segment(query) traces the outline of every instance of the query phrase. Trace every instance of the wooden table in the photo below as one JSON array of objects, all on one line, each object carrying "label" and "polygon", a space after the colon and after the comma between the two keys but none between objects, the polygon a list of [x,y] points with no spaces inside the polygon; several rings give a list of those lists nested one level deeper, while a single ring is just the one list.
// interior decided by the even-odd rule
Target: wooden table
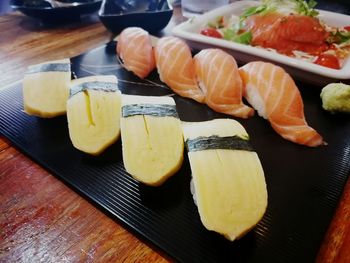
[{"label": "wooden table", "polygon": [[[0,136],[0,262],[104,262],[126,261],[131,262],[166,262],[171,260],[139,239],[80,196],[67,186],[17,150],[5,138]],[[113,37],[98,21],[96,17],[84,18],[81,23],[72,24],[61,27],[43,27],[36,21],[16,12],[0,17],[0,88],[21,80],[28,65],[64,57],[72,57],[108,42]],[[350,182],[348,182],[336,213],[317,258],[317,262],[350,262]],[[179,9],[175,9],[175,13],[169,25],[161,34],[169,34],[169,29],[183,20]]]}]

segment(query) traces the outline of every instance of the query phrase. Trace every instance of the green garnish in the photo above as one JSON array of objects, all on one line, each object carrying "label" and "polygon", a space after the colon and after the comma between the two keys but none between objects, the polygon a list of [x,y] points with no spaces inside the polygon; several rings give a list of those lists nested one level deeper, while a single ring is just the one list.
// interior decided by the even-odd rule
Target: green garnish
[{"label": "green garnish", "polygon": [[295,0],[297,3],[296,10],[298,14],[309,16],[313,17],[318,15],[320,13],[313,8],[317,5],[317,2],[314,0],[310,0],[309,2],[302,0]]},{"label": "green garnish", "polygon": [[223,24],[223,18],[224,20],[223,16],[218,16],[220,17],[217,17],[215,21],[210,22],[206,25],[210,28],[216,29],[220,28],[222,28],[226,25]]},{"label": "green garnish", "polygon": [[239,34],[233,29],[227,28],[229,29],[224,30],[223,34],[223,38],[226,40],[232,41],[237,43],[246,44],[250,44],[252,40],[252,33],[249,31],[244,32],[240,34]]},{"label": "green garnish", "polygon": [[273,12],[277,10],[277,7],[273,6],[269,6],[264,4],[262,5],[250,7],[246,9],[245,9],[244,13],[240,16],[240,20],[243,20],[250,16],[257,14],[264,15],[268,13]]},{"label": "green garnish", "polygon": [[308,0],[310,1],[302,0],[262,0],[262,5],[266,6],[269,8],[276,8],[277,12],[280,9],[290,10],[291,12],[293,11],[301,15],[311,16],[313,17],[318,15],[318,10],[317,12],[314,8],[317,4],[318,3],[314,0]]},{"label": "green garnish", "polygon": [[340,44],[350,41],[350,31],[341,31],[337,30],[336,32],[331,32],[327,40],[328,43],[333,44],[331,43]]}]

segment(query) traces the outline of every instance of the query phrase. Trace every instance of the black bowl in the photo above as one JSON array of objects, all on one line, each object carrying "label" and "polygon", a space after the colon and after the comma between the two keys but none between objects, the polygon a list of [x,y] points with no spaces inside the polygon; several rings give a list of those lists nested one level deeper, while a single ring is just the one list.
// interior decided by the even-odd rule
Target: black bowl
[{"label": "black bowl", "polygon": [[[45,23],[50,23],[65,22],[73,20],[79,19],[81,14],[87,14],[92,13],[98,10],[101,6],[102,0],[74,0],[80,2],[79,5],[73,6],[56,7],[52,7],[50,3],[43,0],[11,0],[10,4],[13,9],[21,11],[24,14],[31,17],[42,20]],[[70,3],[75,1],[65,0],[67,1],[62,0],[62,2]]]},{"label": "black bowl", "polygon": [[99,13],[99,18],[106,28],[116,34],[128,27],[140,27],[151,33],[157,32],[163,29],[168,23],[173,13],[172,7],[167,0],[137,0],[133,1],[127,0],[103,0]]}]

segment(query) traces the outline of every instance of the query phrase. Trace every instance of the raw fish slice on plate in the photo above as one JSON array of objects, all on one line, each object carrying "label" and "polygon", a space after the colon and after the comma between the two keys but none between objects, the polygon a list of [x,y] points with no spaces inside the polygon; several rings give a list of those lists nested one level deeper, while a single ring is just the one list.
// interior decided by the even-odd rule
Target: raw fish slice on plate
[{"label": "raw fish slice on plate", "polygon": [[172,37],[162,37],[155,46],[155,56],[158,72],[161,80],[165,83],[176,93],[181,96],[193,99],[203,104],[205,98],[203,93],[200,89],[197,84],[195,73],[194,64],[190,49],[186,43],[178,38]]},{"label": "raw fish slice on plate", "polygon": [[195,67],[197,78],[199,82],[199,85],[205,95],[205,101],[208,106],[218,112],[219,112],[242,118],[247,118],[254,115],[254,109],[243,104],[242,99],[242,88],[243,90],[242,82],[235,59],[230,55],[219,49],[205,49],[194,56]]},{"label": "raw fish slice on plate", "polygon": [[250,62],[239,69],[239,71],[245,86],[244,95],[248,102],[257,110],[259,115],[269,120],[274,130],[284,138],[296,143],[313,147],[324,144],[322,137],[312,128],[308,125],[305,119],[303,107],[303,102],[299,91],[292,78],[280,67],[270,63],[260,62]]},{"label": "raw fish slice on plate", "polygon": [[136,75],[142,79],[148,76],[151,71],[155,68],[155,62],[153,48],[149,34],[144,30],[140,28],[136,27],[129,27],[122,31],[118,39],[117,48],[117,53],[122,60],[126,69],[132,72]]},{"label": "raw fish slice on plate", "polygon": [[245,29],[252,32],[252,45],[275,49],[279,52],[289,55],[292,55],[294,50],[301,51],[316,55],[328,48],[326,41],[329,34],[323,27],[318,19],[313,17],[294,14],[286,15],[279,13],[270,13],[267,15],[254,15],[247,18],[245,25]]}]

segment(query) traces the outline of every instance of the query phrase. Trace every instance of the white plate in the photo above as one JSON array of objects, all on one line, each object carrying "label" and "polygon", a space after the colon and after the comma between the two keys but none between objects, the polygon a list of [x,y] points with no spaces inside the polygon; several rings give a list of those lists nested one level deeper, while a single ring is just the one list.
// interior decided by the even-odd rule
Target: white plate
[{"label": "white plate", "polygon": [[[199,34],[200,30],[206,27],[207,23],[214,20],[219,16],[225,16],[229,17],[233,15],[238,17],[246,8],[260,4],[256,1],[239,1],[229,5],[223,6],[199,16],[194,17],[183,23],[175,27],[172,32],[175,36],[181,37],[186,40],[192,48],[200,49],[214,47],[219,47],[232,54],[239,63],[245,63],[251,61],[261,60],[273,62],[282,66],[292,75],[301,80],[316,84],[324,84],[338,80],[350,80],[350,59],[346,60],[343,66],[340,70],[332,69],[308,62],[293,58],[264,49],[236,43],[229,41],[206,36]],[[331,26],[341,27],[350,25],[350,16],[327,11],[319,10],[319,18],[327,24]]]}]

